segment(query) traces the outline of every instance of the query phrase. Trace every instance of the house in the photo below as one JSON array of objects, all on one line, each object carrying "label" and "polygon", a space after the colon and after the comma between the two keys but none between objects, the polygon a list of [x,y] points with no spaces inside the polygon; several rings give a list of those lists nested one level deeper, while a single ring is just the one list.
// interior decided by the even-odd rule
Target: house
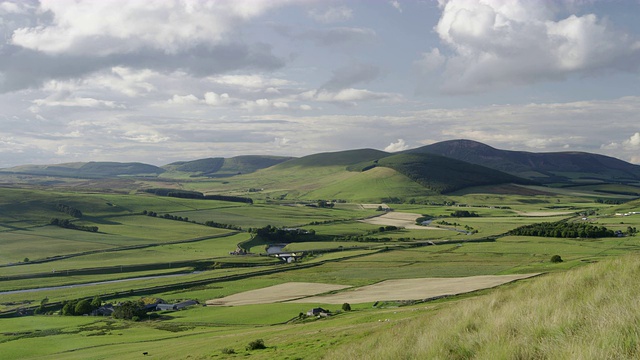
[{"label": "house", "polygon": [[319,308],[312,308],[311,310],[307,311],[307,316],[318,316],[325,317],[330,315],[332,313],[328,310],[326,310],[322,308],[318,307]]},{"label": "house", "polygon": [[189,306],[197,305],[198,303],[197,301],[193,300],[189,300],[174,304],[157,304],[156,309],[157,311],[166,310],[175,311],[180,310]]},{"label": "house", "polygon": [[94,310],[89,314],[92,316],[110,316],[113,314],[114,310],[113,304],[109,303],[99,307],[99,308]]}]

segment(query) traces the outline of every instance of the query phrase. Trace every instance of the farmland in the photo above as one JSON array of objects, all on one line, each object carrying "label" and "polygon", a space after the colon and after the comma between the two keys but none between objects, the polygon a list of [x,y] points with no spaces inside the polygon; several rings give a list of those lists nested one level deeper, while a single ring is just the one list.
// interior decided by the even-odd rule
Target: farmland
[{"label": "farmland", "polygon": [[[410,327],[473,301],[542,282],[559,274],[574,272],[639,252],[638,236],[592,239],[573,239],[509,236],[508,231],[527,224],[563,221],[587,222],[623,232],[640,225],[640,215],[620,215],[639,210],[640,204],[631,196],[615,195],[623,204],[596,203],[598,187],[547,190],[537,186],[521,186],[522,194],[495,194],[483,187],[474,192],[427,196],[414,192],[415,199],[396,204],[380,202],[378,192],[394,188],[382,181],[390,170],[380,167],[359,180],[354,172],[335,176],[331,167],[316,169],[317,184],[293,191],[282,187],[307,180],[292,169],[283,169],[287,182],[277,182],[268,170],[260,183],[252,174],[230,178],[226,185],[216,179],[183,183],[187,189],[246,196],[240,189],[273,181],[272,190],[258,192],[253,205],[225,201],[161,197],[131,190],[131,185],[106,191],[79,191],[61,183],[50,192],[33,185],[0,188],[0,309],[3,327],[0,337],[0,350],[7,359],[39,358],[64,359],[138,358],[143,352],[161,358],[225,358],[224,348],[252,358],[341,358],[339,350],[354,342],[366,344],[369,336],[384,338],[386,330]],[[179,311],[154,313],[136,322],[105,317],[79,317],[58,315],[63,301],[97,297],[109,304],[154,297],[173,303],[188,299],[217,306],[198,306]],[[284,246],[283,251],[304,254],[291,265],[265,254],[266,241],[258,239],[254,230],[267,226],[298,229],[307,234]],[[65,218],[77,225],[98,227],[97,233],[50,226],[49,218]],[[312,307],[328,308],[334,315],[324,319],[301,316]],[[247,342],[263,338],[268,348],[261,351],[244,350]],[[79,219],[55,209],[58,203],[83,211]],[[308,198],[328,198],[348,198],[322,208]],[[44,303],[44,314],[15,317],[15,313],[28,313]],[[415,219],[423,215],[433,219],[428,226],[415,225]],[[377,187],[366,190],[356,184],[361,180]],[[240,246],[250,252],[245,255],[232,255]],[[478,216],[452,217],[461,210]],[[362,357],[357,346],[345,354]],[[552,255],[561,255],[563,262],[551,262]],[[350,303],[352,311],[342,311],[341,304]],[[158,186],[147,179],[138,186]],[[486,289],[517,279],[517,283]],[[446,294],[441,300],[421,301]],[[290,284],[306,284],[301,289]],[[530,279],[531,274],[544,274]]]}]

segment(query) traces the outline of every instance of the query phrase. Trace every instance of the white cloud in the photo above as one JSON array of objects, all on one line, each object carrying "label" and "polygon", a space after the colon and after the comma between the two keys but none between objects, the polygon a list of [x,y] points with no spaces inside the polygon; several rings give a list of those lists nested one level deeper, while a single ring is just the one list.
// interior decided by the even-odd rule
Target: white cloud
[{"label": "white cloud", "polygon": [[384,151],[389,152],[394,152],[403,151],[409,149],[409,147],[405,142],[403,139],[399,139],[395,142],[391,142],[388,146],[384,148]]},{"label": "white cloud", "polygon": [[204,101],[207,105],[216,106],[224,105],[229,103],[230,102],[230,98],[228,94],[226,93],[220,94],[220,95],[214,92],[208,92],[204,94]]},{"label": "white cloud", "polygon": [[270,89],[277,90],[278,87],[287,86],[294,84],[292,81],[276,78],[267,78],[260,75],[222,75],[220,76],[210,77],[209,80],[217,84],[231,86],[249,90]]},{"label": "white cloud", "polygon": [[636,149],[640,149],[640,132],[637,132],[628,139],[624,141],[623,146],[627,149],[631,150]]},{"label": "white cloud", "polygon": [[142,70],[137,70],[124,67],[113,67],[108,74],[99,73],[88,77],[83,81],[88,85],[98,86],[117,91],[126,95],[126,96],[133,97],[156,90],[156,87],[149,81],[160,76],[157,72],[146,69]]},{"label": "white cloud", "polygon": [[196,104],[200,102],[200,101],[196,96],[192,94],[184,95],[179,95],[175,94],[171,99],[167,100],[167,103],[172,104],[184,105],[187,104]]},{"label": "white cloud", "polygon": [[[581,16],[571,15],[555,21],[557,14],[543,3],[521,0],[502,2],[486,0],[451,0],[446,2],[441,2],[442,14],[435,29],[441,40],[453,53],[447,57],[443,89],[452,93],[477,92],[507,86],[532,83],[543,80],[557,80],[573,73],[590,74],[603,69],[623,69],[636,68],[640,54],[640,43],[627,35],[613,30],[610,24],[591,14]],[[432,50],[427,57],[426,66],[438,64],[437,53]]]},{"label": "white cloud", "polygon": [[124,108],[124,105],[119,105],[112,101],[101,100],[88,97],[69,97],[62,99],[49,98],[41,99],[37,99],[32,102],[38,106],[44,106],[79,107],[84,107],[93,108],[97,107],[116,108]]},{"label": "white cloud", "polygon": [[359,101],[367,101],[378,100],[390,102],[398,102],[402,101],[402,96],[398,94],[392,93],[376,92],[364,89],[347,88],[336,91],[331,91],[324,89],[316,91],[308,91],[300,94],[300,98],[307,100],[312,100],[322,102],[341,103],[341,104],[354,106],[358,104]]},{"label": "white cloud", "polygon": [[316,9],[311,9],[308,14],[313,19],[318,22],[323,23],[330,23],[343,22],[352,18],[353,10],[345,6],[340,6],[338,7],[332,7],[327,9],[323,11]]},{"label": "white cloud", "polygon": [[396,0],[393,0],[389,1],[389,4],[395,8],[398,12],[402,13],[403,10],[402,9],[400,2]]},{"label": "white cloud", "polygon": [[286,0],[256,1],[252,0],[217,1],[190,1],[166,0],[149,2],[141,1],[48,0],[41,0],[39,9],[41,14],[50,14],[53,21],[49,24],[41,24],[37,26],[20,28],[14,31],[12,41],[14,45],[51,54],[71,53],[73,54],[104,55],[134,52],[143,48],[151,48],[171,54],[203,44],[212,45],[222,42],[237,23],[254,18],[273,8],[290,1]]}]

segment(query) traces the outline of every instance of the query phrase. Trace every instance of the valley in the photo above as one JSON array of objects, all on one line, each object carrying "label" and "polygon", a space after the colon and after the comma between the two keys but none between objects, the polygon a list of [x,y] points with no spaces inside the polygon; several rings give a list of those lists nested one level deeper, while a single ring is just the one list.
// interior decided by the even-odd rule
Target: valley
[{"label": "valley", "polygon": [[[545,169],[515,167],[517,156],[494,149],[491,167],[418,151],[399,155],[367,149],[309,155],[301,158],[248,156],[230,159],[216,158],[179,162],[160,167],[135,163],[79,163],[2,169],[0,175],[0,350],[4,359],[137,359],[145,353],[156,358],[222,359],[235,357],[297,359],[395,358],[408,350],[413,358],[482,358],[501,345],[506,358],[529,353],[551,358],[564,354],[560,348],[545,348],[551,334],[566,347],[577,346],[607,331],[622,339],[609,348],[615,358],[633,358],[639,353],[637,333],[621,334],[637,317],[616,314],[633,311],[637,300],[630,300],[636,285],[620,286],[637,275],[640,217],[639,165],[600,160],[596,155],[564,154],[552,162],[545,157]],[[134,317],[69,315],[69,305],[97,299],[101,305],[138,304],[198,302],[182,310],[150,310]],[[555,227],[554,236],[519,235],[513,232],[526,226]],[[586,157],[617,168],[579,167]],[[262,338],[267,349],[248,350],[247,342]],[[266,248],[279,243],[282,259],[269,255]],[[602,316],[610,316],[618,320],[589,329]],[[327,310],[326,316],[306,315],[313,307]],[[415,339],[423,335],[438,346],[428,346]],[[613,236],[590,236],[606,227]],[[480,334],[495,332],[498,345]],[[523,318],[537,328],[515,326]],[[450,149],[480,145],[458,142]],[[598,304],[587,320],[579,317]],[[575,227],[582,234],[569,236]],[[508,158],[497,166],[499,156]]]}]

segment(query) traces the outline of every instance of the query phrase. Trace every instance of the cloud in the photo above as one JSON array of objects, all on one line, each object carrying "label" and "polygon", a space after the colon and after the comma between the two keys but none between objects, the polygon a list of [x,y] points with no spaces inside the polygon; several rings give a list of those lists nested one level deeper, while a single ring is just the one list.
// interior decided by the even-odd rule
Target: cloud
[{"label": "cloud", "polygon": [[388,3],[393,7],[399,12],[402,13],[403,10],[402,9],[400,2],[396,0],[392,0]]},{"label": "cloud", "polygon": [[[250,0],[211,2],[168,0],[150,3],[146,2],[68,0],[44,0],[28,7],[15,3],[25,13],[5,15],[0,23],[0,36],[8,40],[0,46],[0,93],[36,87],[49,80],[77,79],[110,69],[112,73],[106,81],[121,87],[129,96],[150,90],[143,88],[126,88],[132,74],[144,71],[165,73],[179,71],[202,77],[243,69],[270,71],[283,67],[286,61],[273,54],[271,45],[243,38],[243,26],[249,26],[250,21],[283,4],[287,0],[257,1]],[[131,74],[122,73],[117,69],[127,69]]]},{"label": "cloud", "polygon": [[378,66],[367,64],[352,64],[352,65],[340,68],[334,71],[330,80],[320,87],[323,89],[334,90],[339,90],[351,87],[356,84],[369,82],[376,79],[380,76],[380,70]]},{"label": "cloud", "polygon": [[39,12],[51,17],[51,23],[15,29],[12,38],[12,44],[25,48],[49,54],[67,54],[101,56],[136,52],[141,48],[153,49],[169,54],[175,54],[202,44],[211,45],[221,44],[238,23],[257,17],[269,9],[281,5],[286,1],[253,1],[249,0],[210,2],[167,0],[150,3],[138,1],[103,1],[97,2],[90,0],[40,0]]},{"label": "cloud", "polygon": [[353,14],[353,10],[345,6],[340,6],[338,7],[332,7],[327,9],[323,11],[316,9],[312,9],[307,13],[311,18],[320,23],[332,23],[343,22],[352,18]]},{"label": "cloud", "polygon": [[377,35],[374,29],[358,27],[334,27],[334,28],[318,30],[309,30],[294,37],[300,39],[309,39],[322,46],[341,46],[360,45],[373,42]]},{"label": "cloud", "polygon": [[334,103],[345,105],[354,106],[358,105],[358,101],[368,101],[377,100],[389,102],[398,102],[402,101],[402,96],[394,93],[376,92],[365,89],[346,88],[336,91],[332,91],[325,89],[320,89],[316,91],[309,91],[302,93],[299,97],[303,100],[309,100]]},{"label": "cloud", "polygon": [[441,51],[437,48],[434,48],[429,52],[422,53],[421,59],[415,61],[414,64],[422,74],[427,75],[434,72],[438,70],[444,65],[446,61],[446,57],[439,52]]},{"label": "cloud", "polygon": [[249,75],[223,75],[210,77],[209,80],[217,84],[230,86],[247,90],[262,90],[273,89],[277,91],[277,87],[288,86],[294,84],[292,81],[276,78],[269,78],[255,74]]},{"label": "cloud", "polygon": [[200,101],[196,96],[192,94],[184,95],[179,95],[175,94],[171,99],[167,100],[167,103],[172,104],[184,105],[187,104],[196,104],[200,102]]},{"label": "cloud", "polygon": [[403,151],[409,149],[409,147],[405,142],[403,139],[399,139],[394,143],[395,142],[390,143],[387,147],[384,148],[384,151],[389,152],[394,152]]},{"label": "cloud", "polygon": [[628,149],[640,149],[640,132],[637,132],[633,135],[623,143],[623,146]]},{"label": "cloud", "polygon": [[504,2],[488,1],[451,0],[441,3],[442,13],[438,23],[434,29],[447,50],[435,49],[423,55],[422,63],[429,69],[443,62],[438,55],[447,53],[442,89],[449,93],[460,93],[477,92],[516,85],[529,84],[541,81],[556,81],[572,74],[592,75],[605,70],[637,71],[640,55],[640,43],[626,34],[612,29],[611,24],[592,14],[572,15],[556,20],[559,15],[551,6],[524,0]]}]

